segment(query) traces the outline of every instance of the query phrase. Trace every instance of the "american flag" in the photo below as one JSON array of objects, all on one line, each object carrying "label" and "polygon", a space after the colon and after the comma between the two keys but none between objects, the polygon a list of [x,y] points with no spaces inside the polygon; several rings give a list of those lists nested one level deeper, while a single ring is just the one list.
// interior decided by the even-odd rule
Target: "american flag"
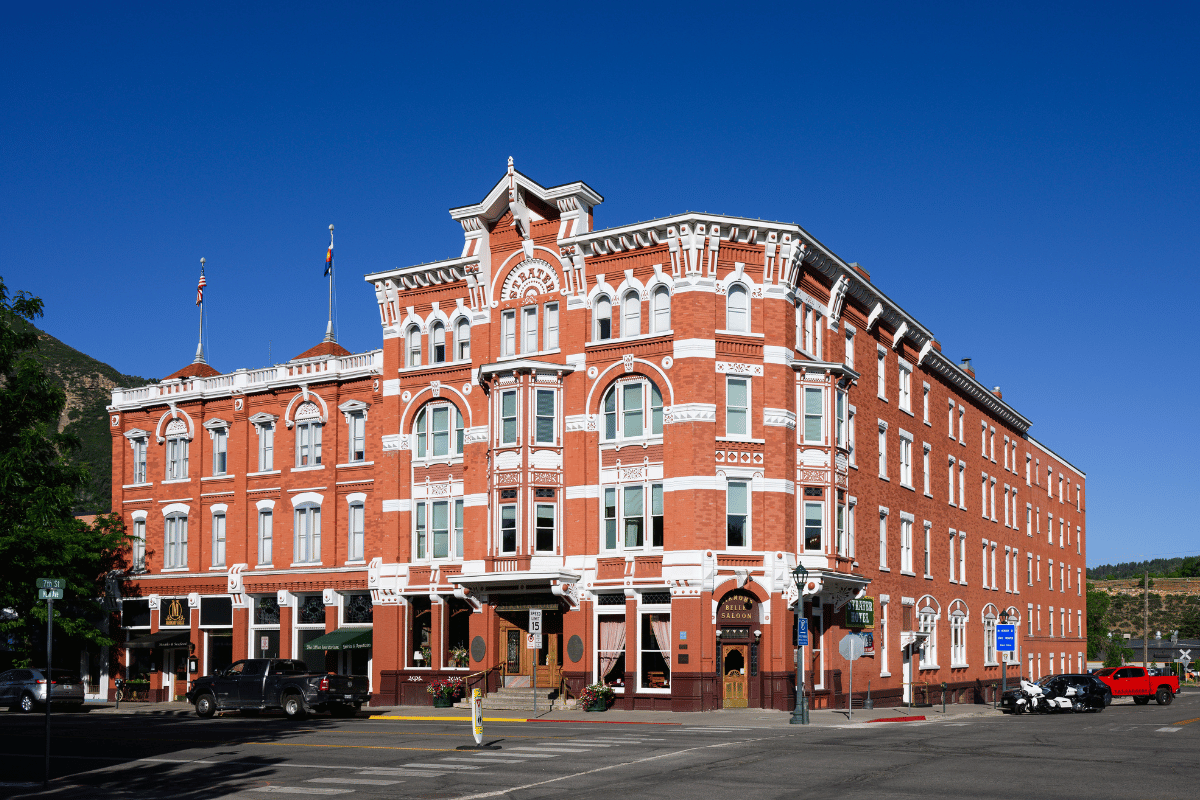
[{"label": "american flag", "polygon": [[196,298],[196,305],[198,306],[202,304],[203,300],[204,289],[206,285],[206,280],[203,272],[199,279]]}]

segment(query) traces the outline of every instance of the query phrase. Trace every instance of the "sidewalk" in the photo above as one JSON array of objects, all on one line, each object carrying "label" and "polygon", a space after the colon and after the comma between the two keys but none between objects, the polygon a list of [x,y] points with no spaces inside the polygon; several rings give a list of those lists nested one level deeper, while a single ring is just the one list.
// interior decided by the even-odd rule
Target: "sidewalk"
[{"label": "sidewalk", "polygon": [[[485,722],[550,722],[600,724],[634,724],[772,728],[789,725],[791,713],[764,709],[730,709],[702,712],[628,711],[614,709],[601,713],[588,713],[571,710],[550,711],[534,715],[528,712],[484,709]],[[845,709],[810,711],[810,726],[825,727],[874,722],[929,721],[950,721],[1002,715],[989,704],[947,704],[944,714],[940,704],[928,708],[909,707],[879,708],[867,711],[855,709],[850,720]],[[470,716],[462,709],[435,709],[428,706],[388,707],[365,707],[357,719],[383,723],[398,721],[470,721]],[[154,715],[159,716],[194,716],[194,708],[188,703],[122,703],[119,710],[111,703],[89,702],[84,705],[90,714]]]}]

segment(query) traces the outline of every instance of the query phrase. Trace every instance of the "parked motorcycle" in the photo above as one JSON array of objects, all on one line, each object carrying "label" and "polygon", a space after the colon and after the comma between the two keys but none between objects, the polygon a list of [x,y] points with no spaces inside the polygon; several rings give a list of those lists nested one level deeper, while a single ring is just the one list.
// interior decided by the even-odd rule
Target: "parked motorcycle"
[{"label": "parked motorcycle", "polygon": [[1040,712],[1045,711],[1046,701],[1041,687],[1035,683],[1020,679],[1019,688],[1012,699],[1012,711],[1016,714]]},{"label": "parked motorcycle", "polygon": [[1052,688],[1048,687],[1042,689],[1043,710],[1047,713],[1073,712],[1077,713],[1087,710],[1075,686],[1067,683],[1059,693]]}]

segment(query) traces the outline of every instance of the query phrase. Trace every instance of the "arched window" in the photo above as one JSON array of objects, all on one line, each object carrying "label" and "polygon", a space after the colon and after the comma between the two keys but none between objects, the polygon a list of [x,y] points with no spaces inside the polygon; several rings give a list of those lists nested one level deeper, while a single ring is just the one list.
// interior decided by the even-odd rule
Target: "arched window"
[{"label": "arched window", "polygon": [[623,309],[621,333],[621,337],[630,337],[640,335],[641,331],[641,300],[638,291],[630,291],[625,294],[623,301]]},{"label": "arched window", "polygon": [[967,667],[967,653],[965,641],[967,620],[969,613],[967,606],[960,600],[955,600],[950,606],[951,656],[951,667]]},{"label": "arched window", "polygon": [[416,458],[439,457],[464,454],[465,432],[462,413],[456,406],[448,402],[430,403],[419,411],[414,423],[413,432],[416,442]]},{"label": "arched window", "polygon": [[594,339],[598,341],[612,338],[612,306],[610,298],[605,295],[601,295],[596,301],[595,305],[594,318],[595,323],[594,330]]},{"label": "arched window", "polygon": [[446,333],[445,326],[440,322],[436,322],[432,325],[430,334],[431,352],[431,363],[442,363],[446,361]]},{"label": "arched window", "polygon": [[940,606],[932,596],[927,595],[920,600],[917,607],[918,621],[918,630],[929,635],[920,643],[920,669],[938,669],[937,650],[938,641],[937,622],[940,615]]},{"label": "arched window", "polygon": [[320,417],[320,410],[314,402],[307,401],[300,404],[295,414],[296,443],[296,467],[313,467],[321,465],[322,433],[323,426]]},{"label": "arched window", "polygon": [[671,319],[670,296],[669,290],[664,286],[660,286],[655,291],[652,297],[653,309],[652,313],[654,333],[665,333],[671,329]]},{"label": "arched window", "polygon": [[743,332],[749,332],[749,319],[748,296],[746,289],[742,284],[734,283],[729,287],[727,295],[726,329],[730,331]]},{"label": "arched window", "polygon": [[663,402],[661,392],[654,383],[644,378],[617,382],[606,391],[601,403],[604,416],[603,440],[611,440],[636,438],[661,435],[663,426]]},{"label": "arched window", "polygon": [[173,419],[166,427],[165,431],[166,445],[166,480],[180,480],[188,478],[188,452],[189,444],[187,423],[181,419]]},{"label": "arched window", "polygon": [[421,365],[421,334],[418,326],[413,325],[409,327],[407,334],[407,346],[408,350],[407,365],[411,367]]},{"label": "arched window", "polygon": [[459,320],[456,326],[455,339],[458,360],[470,360],[470,323],[464,318]]}]

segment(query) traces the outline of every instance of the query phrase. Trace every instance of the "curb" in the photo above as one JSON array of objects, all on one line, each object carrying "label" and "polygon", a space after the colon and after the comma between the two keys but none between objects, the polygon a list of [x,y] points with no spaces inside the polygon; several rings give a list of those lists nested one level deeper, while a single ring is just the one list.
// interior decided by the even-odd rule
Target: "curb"
[{"label": "curb", "polygon": [[926,717],[923,715],[919,715],[915,716],[907,716],[884,718],[875,719],[866,721],[861,724],[880,723],[892,723],[918,721],[925,721]]},{"label": "curb", "polygon": [[[483,717],[484,722],[536,723],[534,722],[585,724],[653,725],[660,726],[682,726],[681,722],[624,721],[618,720],[570,719],[530,718],[495,718]],[[424,716],[378,715],[373,715],[367,718],[373,720],[435,721],[445,721],[472,722],[471,717]]]}]

